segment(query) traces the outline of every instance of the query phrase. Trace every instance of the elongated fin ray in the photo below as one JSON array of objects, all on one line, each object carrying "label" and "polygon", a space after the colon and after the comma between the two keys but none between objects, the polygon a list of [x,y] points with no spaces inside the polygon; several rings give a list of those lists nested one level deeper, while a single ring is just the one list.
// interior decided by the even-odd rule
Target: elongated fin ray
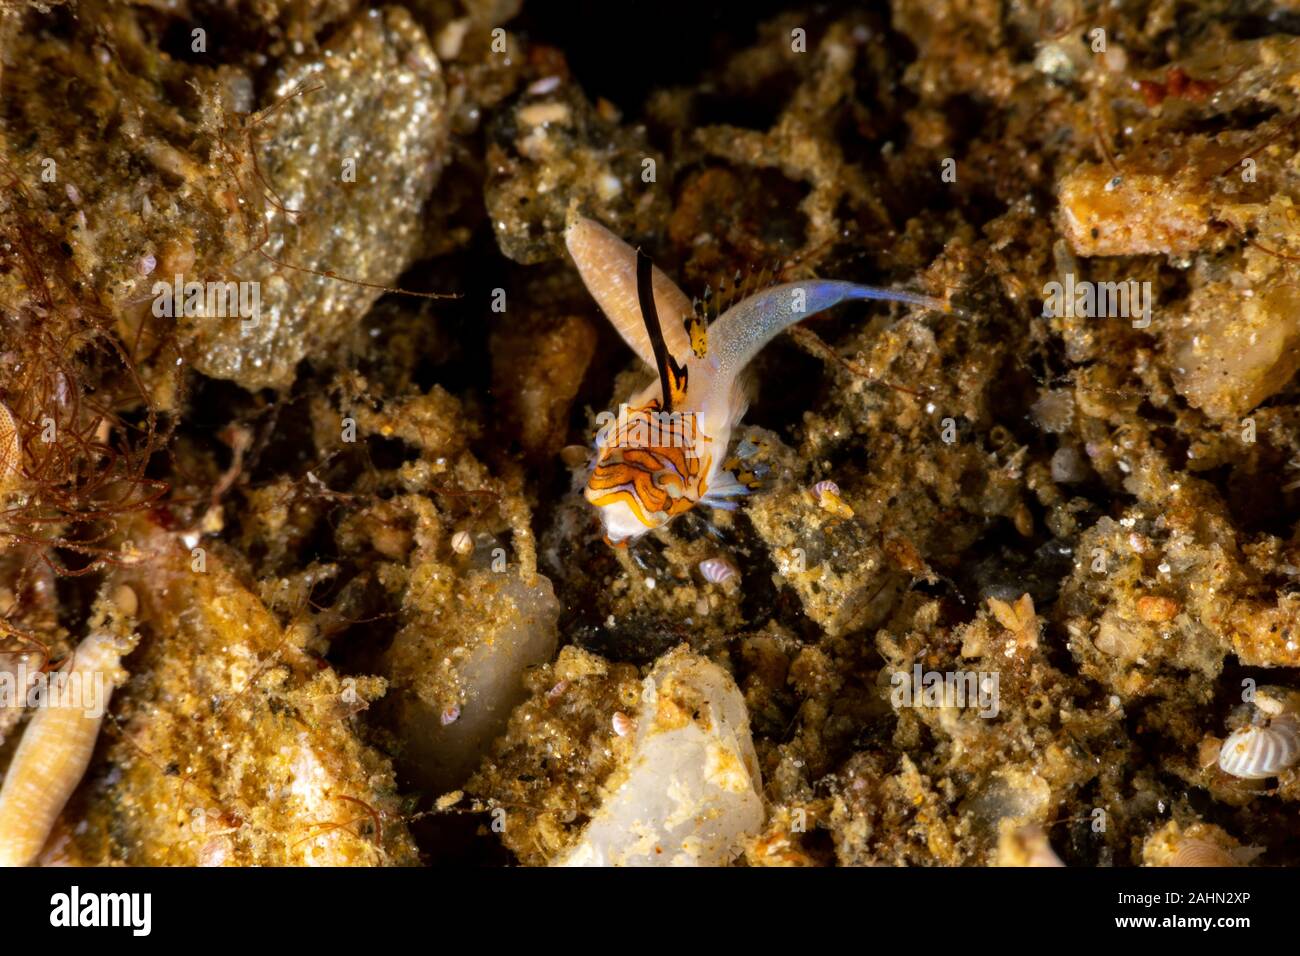
[{"label": "elongated fin ray", "polygon": [[713,290],[711,282],[702,311],[703,317],[712,322],[734,305],[769,285],[777,272],[774,268],[765,265],[745,272],[736,271],[730,282],[724,278],[717,280],[717,289]]}]

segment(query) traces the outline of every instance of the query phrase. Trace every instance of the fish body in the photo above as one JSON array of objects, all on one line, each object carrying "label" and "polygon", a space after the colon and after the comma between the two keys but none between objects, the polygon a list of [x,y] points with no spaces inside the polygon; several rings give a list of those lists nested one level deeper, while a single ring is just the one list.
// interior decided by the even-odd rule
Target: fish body
[{"label": "fish body", "polygon": [[692,303],[662,271],[638,260],[638,252],[596,222],[577,215],[566,229],[566,245],[587,287],[619,334],[647,365],[660,371],[658,378],[616,411],[602,414],[594,465],[583,494],[600,513],[608,542],[618,544],[663,525],[699,504],[730,509],[749,489],[722,465],[731,436],[748,407],[745,367],[772,338],[803,319],[845,301],[874,299],[904,302],[947,311],[942,299],[840,281],[815,279],[771,286],[733,305],[704,331],[700,325],[687,329],[695,319]]}]

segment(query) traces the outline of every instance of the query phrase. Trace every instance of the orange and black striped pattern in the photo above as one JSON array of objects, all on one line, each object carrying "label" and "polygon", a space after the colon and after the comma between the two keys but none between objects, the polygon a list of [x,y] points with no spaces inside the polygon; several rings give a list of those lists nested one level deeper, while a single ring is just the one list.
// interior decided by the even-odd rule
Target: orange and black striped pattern
[{"label": "orange and black striped pattern", "polygon": [[625,416],[612,426],[601,444],[596,464],[586,490],[586,499],[599,508],[623,501],[640,522],[648,528],[657,527],[673,517],[693,508],[707,492],[707,480],[712,462],[711,455],[700,456],[700,446],[709,444],[708,439],[696,433],[693,413],[660,416],[658,401],[641,408],[628,409]]}]

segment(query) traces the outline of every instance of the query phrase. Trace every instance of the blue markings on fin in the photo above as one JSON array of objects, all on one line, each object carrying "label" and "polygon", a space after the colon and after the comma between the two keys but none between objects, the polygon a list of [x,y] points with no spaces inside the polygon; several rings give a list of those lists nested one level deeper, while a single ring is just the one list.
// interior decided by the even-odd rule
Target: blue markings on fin
[{"label": "blue markings on fin", "polygon": [[853,291],[847,298],[867,300],[895,301],[945,312],[951,311],[951,307],[945,300],[932,296],[904,291],[887,289],[865,285],[853,284]]},{"label": "blue markings on fin", "polygon": [[705,495],[700,498],[700,503],[715,508],[726,510],[735,510],[739,503],[732,499],[745,496],[751,493],[751,489],[739,482],[730,471],[720,471],[715,477],[713,483]]},{"label": "blue markings on fin", "polygon": [[727,311],[710,329],[710,339],[722,378],[727,381],[738,374],[768,341],[789,327],[843,302],[872,300],[891,301],[948,312],[953,311],[944,300],[916,293],[881,288],[838,280],[810,279],[773,286],[745,300]]}]

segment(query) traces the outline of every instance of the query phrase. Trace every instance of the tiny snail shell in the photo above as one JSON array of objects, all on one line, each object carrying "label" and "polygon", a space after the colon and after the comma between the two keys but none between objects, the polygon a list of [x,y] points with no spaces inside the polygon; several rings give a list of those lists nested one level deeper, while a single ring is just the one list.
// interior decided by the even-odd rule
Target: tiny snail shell
[{"label": "tiny snail shell", "polygon": [[999,852],[1000,858],[1006,850],[1008,855],[1013,861],[1010,865],[1021,865],[1029,867],[1060,868],[1066,865],[1053,849],[1047,836],[1040,825],[1030,825],[1006,833],[1005,844],[1000,839]]},{"label": "tiny snail shell", "polygon": [[473,551],[474,547],[472,536],[467,532],[462,530],[455,533],[451,539],[451,546],[454,552],[461,555],[467,555]]},{"label": "tiny snail shell", "polygon": [[722,556],[701,561],[699,565],[699,569],[704,578],[711,583],[721,584],[737,576],[738,571],[734,565]]},{"label": "tiny snail shell", "polygon": [[1285,713],[1293,715],[1300,714],[1300,693],[1285,687],[1267,685],[1257,687],[1254,704],[1256,710],[1265,715],[1275,718]]},{"label": "tiny snail shell", "polygon": [[1300,755],[1300,740],[1295,722],[1280,719],[1265,727],[1256,726],[1246,727],[1231,734],[1221,747],[1218,764],[1222,771],[1242,779],[1259,780],[1275,776],[1295,764]]},{"label": "tiny snail shell", "polygon": [[1141,656],[1146,646],[1141,634],[1136,631],[1125,621],[1106,615],[1102,620],[1093,641],[1094,646],[1102,653],[1127,660],[1135,660]]},{"label": "tiny snail shell", "polygon": [[528,95],[541,96],[552,92],[560,86],[562,80],[560,76],[556,75],[551,75],[535,81],[527,88]]},{"label": "tiny snail shell", "polygon": [[1206,840],[1194,839],[1185,839],[1180,841],[1177,849],[1166,864],[1171,867],[1235,867],[1240,866],[1239,860],[1226,850],[1219,846]]},{"label": "tiny snail shell", "polygon": [[635,728],[635,721],[627,715],[621,712],[615,712],[611,721],[614,732],[621,737],[625,737],[632,733]]},{"label": "tiny snail shell", "polygon": [[851,507],[842,499],[838,485],[832,480],[824,480],[815,484],[812,489],[814,497],[822,509],[839,518],[852,518],[854,513]]},{"label": "tiny snail shell", "polygon": [[1202,771],[1217,765],[1223,742],[1212,736],[1208,736],[1198,744],[1197,757],[1197,765]]},{"label": "tiny snail shell", "polygon": [[828,480],[824,480],[815,484],[813,488],[814,495],[820,500],[824,496],[828,494],[838,496],[840,495],[840,490],[838,486],[834,481]]},{"label": "tiny snail shell", "polygon": [[0,403],[0,494],[9,491],[19,474],[21,458],[21,445],[16,420],[7,407]]},{"label": "tiny snail shell", "polygon": [[447,726],[457,721],[462,713],[459,705],[451,704],[444,708],[440,716],[440,721],[443,726]]},{"label": "tiny snail shell", "polygon": [[227,865],[232,855],[232,847],[230,837],[224,833],[211,838],[201,847],[198,857],[198,865],[202,867],[221,867]]}]

